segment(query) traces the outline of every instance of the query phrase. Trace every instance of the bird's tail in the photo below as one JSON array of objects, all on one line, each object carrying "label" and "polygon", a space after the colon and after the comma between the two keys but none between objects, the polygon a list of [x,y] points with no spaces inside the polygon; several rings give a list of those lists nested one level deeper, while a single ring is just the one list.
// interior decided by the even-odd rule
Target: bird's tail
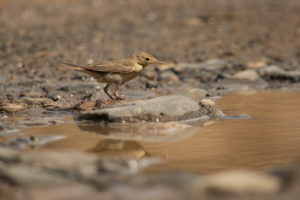
[{"label": "bird's tail", "polygon": [[77,70],[82,71],[84,67],[77,65],[69,63],[61,63],[63,64],[59,67],[62,68],[69,68]]}]

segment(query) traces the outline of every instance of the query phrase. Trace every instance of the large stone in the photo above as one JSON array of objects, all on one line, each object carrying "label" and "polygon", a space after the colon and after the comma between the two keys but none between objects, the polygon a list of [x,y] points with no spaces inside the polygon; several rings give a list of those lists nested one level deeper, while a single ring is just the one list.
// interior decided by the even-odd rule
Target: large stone
[{"label": "large stone", "polygon": [[173,121],[184,120],[200,116],[206,114],[206,110],[200,107],[197,102],[193,101],[190,97],[175,95],[171,95],[169,96],[165,96],[144,100],[139,100],[109,107],[98,110],[84,112],[79,115],[79,119],[84,120],[102,121],[111,122],[126,122],[149,121]]},{"label": "large stone", "polygon": [[279,67],[277,66],[270,66],[263,68],[258,71],[260,76],[265,79],[268,80],[279,80],[283,81],[287,80],[292,82],[296,82],[300,81],[300,71],[285,71]]}]

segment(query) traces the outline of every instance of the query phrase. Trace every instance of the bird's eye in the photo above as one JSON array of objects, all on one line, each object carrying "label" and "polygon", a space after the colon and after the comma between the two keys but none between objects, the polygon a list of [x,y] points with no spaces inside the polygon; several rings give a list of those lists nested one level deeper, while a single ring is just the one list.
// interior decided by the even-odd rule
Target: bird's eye
[{"label": "bird's eye", "polygon": [[145,61],[149,61],[151,59],[147,58],[144,58],[147,60]]}]

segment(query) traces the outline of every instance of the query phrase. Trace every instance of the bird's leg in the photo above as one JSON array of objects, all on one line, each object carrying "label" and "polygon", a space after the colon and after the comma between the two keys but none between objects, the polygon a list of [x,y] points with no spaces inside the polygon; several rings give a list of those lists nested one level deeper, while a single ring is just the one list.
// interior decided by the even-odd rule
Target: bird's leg
[{"label": "bird's leg", "polygon": [[118,92],[119,86],[119,84],[115,84],[115,89],[114,93],[113,93],[116,100],[124,100],[125,98],[125,96],[124,95],[120,96]]},{"label": "bird's leg", "polygon": [[108,88],[110,85],[111,84],[107,84],[104,88],[105,89],[103,89],[105,93],[109,96],[110,99],[114,100],[114,99],[108,92]]}]

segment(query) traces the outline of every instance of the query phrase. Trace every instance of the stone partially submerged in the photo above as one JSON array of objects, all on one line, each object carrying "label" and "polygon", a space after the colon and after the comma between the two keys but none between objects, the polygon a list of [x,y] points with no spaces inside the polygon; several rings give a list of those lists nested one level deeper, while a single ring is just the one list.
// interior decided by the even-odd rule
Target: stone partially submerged
[{"label": "stone partially submerged", "polygon": [[168,96],[164,96],[145,100],[138,100],[126,103],[103,108],[102,109],[84,112],[79,115],[79,119],[82,120],[105,121],[106,122],[127,122],[150,121],[160,121],[164,122],[171,121],[178,121],[190,119],[210,114],[210,110],[205,107],[199,105],[199,103],[190,98],[186,96],[176,95],[172,95]]}]

